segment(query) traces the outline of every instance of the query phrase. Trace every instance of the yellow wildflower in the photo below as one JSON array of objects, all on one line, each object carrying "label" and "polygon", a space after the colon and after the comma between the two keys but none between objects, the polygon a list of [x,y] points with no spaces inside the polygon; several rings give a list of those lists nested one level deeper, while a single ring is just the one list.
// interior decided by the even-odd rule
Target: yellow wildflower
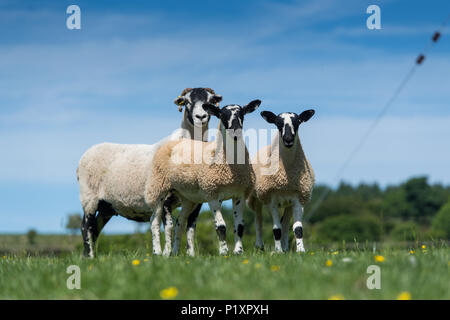
[{"label": "yellow wildflower", "polygon": [[380,255],[376,255],[374,258],[376,262],[384,262],[385,260],[385,258],[384,257]]},{"label": "yellow wildflower", "polygon": [[340,252],[337,251],[332,252],[333,255],[336,255]]},{"label": "yellow wildflower", "polygon": [[280,266],[276,265],[272,265],[270,268],[270,269],[272,272],[276,272],[280,270]]},{"label": "yellow wildflower", "polygon": [[132,265],[136,266],[140,264],[140,260],[136,259],[132,261]]},{"label": "yellow wildflower", "polygon": [[248,264],[249,262],[248,258],[247,260],[246,258],[245,261],[244,259],[242,263],[244,264]]},{"label": "yellow wildflower", "polygon": [[334,263],[330,260],[327,260],[326,262],[326,266],[331,267],[333,264]]},{"label": "yellow wildflower", "polygon": [[405,291],[403,292],[402,292],[397,296],[397,300],[411,300],[411,294],[409,292]]},{"label": "yellow wildflower", "polygon": [[256,270],[257,269],[261,268],[261,264],[260,263],[256,263],[255,266]]},{"label": "yellow wildflower", "polygon": [[169,287],[160,291],[160,295],[162,299],[170,299],[175,298],[178,294],[178,290],[177,288],[172,286],[173,287]]},{"label": "yellow wildflower", "polygon": [[426,249],[426,245],[422,245],[421,247],[422,249]]},{"label": "yellow wildflower", "polygon": [[338,295],[334,295],[328,298],[328,300],[344,300],[344,296],[340,294],[336,294]]},{"label": "yellow wildflower", "polygon": [[149,260],[150,259],[146,258],[145,257],[144,262],[148,262]]},{"label": "yellow wildflower", "polygon": [[410,250],[410,254],[414,254],[416,252],[414,250]]}]

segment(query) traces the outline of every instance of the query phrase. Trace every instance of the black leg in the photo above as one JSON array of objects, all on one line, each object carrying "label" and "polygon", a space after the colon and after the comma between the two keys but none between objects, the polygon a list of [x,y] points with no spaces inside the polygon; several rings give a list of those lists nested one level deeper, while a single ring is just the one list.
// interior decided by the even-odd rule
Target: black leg
[{"label": "black leg", "polygon": [[84,256],[93,258],[94,254],[93,250],[95,241],[94,239],[95,229],[96,229],[95,222],[95,214],[84,214],[84,216],[82,222],[81,230],[83,239],[84,249]]},{"label": "black leg", "polygon": [[100,233],[103,228],[111,218],[112,216],[117,214],[114,210],[110,204],[104,201],[99,201],[97,211],[98,211],[97,215],[93,214],[85,214],[82,221],[82,227],[81,229],[83,238],[84,248],[84,256],[93,258],[95,254],[94,255],[94,251],[95,243]]},{"label": "black leg", "polygon": [[187,230],[188,230],[192,227],[194,230],[195,228],[197,219],[202,206],[202,204],[198,204],[190,214],[188,217],[187,224]]},{"label": "black leg", "polygon": [[94,237],[95,235],[95,241],[97,240],[100,233],[104,227],[112,217],[112,216],[117,215],[117,214],[110,204],[104,201],[100,201],[99,204],[98,209],[98,213],[96,217],[96,225],[95,232]]}]

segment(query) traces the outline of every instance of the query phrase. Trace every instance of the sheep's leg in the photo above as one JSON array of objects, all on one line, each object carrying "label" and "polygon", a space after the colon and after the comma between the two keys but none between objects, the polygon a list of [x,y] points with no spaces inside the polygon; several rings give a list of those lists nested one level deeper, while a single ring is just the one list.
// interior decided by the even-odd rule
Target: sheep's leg
[{"label": "sheep's leg", "polygon": [[262,213],[262,205],[258,203],[255,209],[255,222],[256,238],[255,247],[260,250],[264,250],[263,236],[262,229],[263,220]]},{"label": "sheep's leg", "polygon": [[212,211],[214,217],[215,223],[216,232],[217,232],[219,240],[219,254],[224,255],[228,254],[228,248],[226,240],[226,224],[223,218],[221,211],[221,204],[218,200],[214,200],[209,202],[209,205]]},{"label": "sheep's leg", "polygon": [[244,230],[243,211],[243,206],[245,199],[243,198],[233,198],[232,203],[233,203],[234,219],[234,235],[235,245],[233,253],[236,254],[242,254],[243,252],[242,238]]},{"label": "sheep's leg", "polygon": [[170,194],[165,200],[163,206],[164,227],[165,237],[165,244],[163,254],[165,256],[169,256],[172,250],[172,233],[173,225],[172,212],[172,208],[178,199],[172,194]]},{"label": "sheep's leg", "polygon": [[187,221],[187,253],[190,257],[195,255],[194,248],[194,240],[196,225],[196,223],[202,204],[198,204],[190,214]]},{"label": "sheep's leg", "polygon": [[182,204],[182,208],[179,215],[175,225],[174,242],[173,248],[173,252],[174,254],[178,254],[180,246],[181,241],[182,231],[183,230],[186,223],[187,216],[191,211],[193,207],[193,203],[183,202]]},{"label": "sheep's leg", "polygon": [[296,252],[305,252],[304,246],[303,243],[303,230],[302,225],[303,211],[303,207],[297,199],[294,203],[293,210],[294,219],[293,230],[295,235],[296,241]]},{"label": "sheep's leg", "polygon": [[84,247],[84,253],[83,253],[85,257],[94,258],[95,256],[94,250],[95,242],[95,236],[96,230],[95,232],[96,227],[95,220],[95,212],[94,214],[90,213],[85,213],[82,222],[81,230],[83,239]]},{"label": "sheep's leg", "polygon": [[93,258],[95,257],[94,246],[95,248],[96,230],[96,222],[95,215],[97,210],[98,204],[98,200],[88,201],[82,203],[84,214],[82,221],[81,227],[81,231],[83,239],[84,249],[83,255],[86,257]]},{"label": "sheep's leg", "polygon": [[113,208],[111,204],[101,200],[98,205],[98,213],[95,219],[95,223],[96,227],[94,230],[95,231],[94,238],[94,242],[96,242],[98,238],[100,233],[104,227],[114,215],[117,215],[116,211]]},{"label": "sheep's leg", "polygon": [[277,206],[276,203],[271,203],[270,206],[270,211],[272,215],[273,221],[273,232],[275,243],[275,252],[282,252],[281,241],[281,225],[279,215],[279,211]]},{"label": "sheep's leg", "polygon": [[282,232],[282,236],[281,240],[282,246],[284,252],[288,252],[289,250],[289,243],[290,223],[291,219],[293,215],[293,210],[292,206],[288,206],[290,207],[285,208],[283,217],[281,218]]},{"label": "sheep's leg", "polygon": [[158,204],[156,209],[153,214],[151,220],[152,241],[153,249],[153,254],[156,255],[161,255],[160,233],[160,229],[161,219],[163,208],[163,204],[162,202]]}]

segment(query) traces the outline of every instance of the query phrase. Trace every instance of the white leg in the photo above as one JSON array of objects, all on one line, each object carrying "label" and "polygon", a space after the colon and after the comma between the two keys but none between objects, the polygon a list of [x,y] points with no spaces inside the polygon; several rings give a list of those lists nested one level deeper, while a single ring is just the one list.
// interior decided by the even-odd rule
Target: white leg
[{"label": "white leg", "polygon": [[209,205],[212,211],[214,218],[216,231],[218,235],[219,241],[219,252],[221,255],[225,255],[228,253],[228,249],[226,239],[226,224],[223,218],[221,211],[221,204],[218,200],[214,200],[209,202]]},{"label": "white leg", "polygon": [[174,238],[173,253],[178,255],[181,241],[181,237],[183,233],[184,227],[186,224],[186,220],[188,215],[191,211],[193,207],[193,204],[189,202],[185,201],[183,201],[181,210],[176,223],[175,226]]},{"label": "white leg", "polygon": [[284,252],[288,252],[289,250],[289,243],[290,223],[291,219],[293,215],[293,209],[291,205],[284,210],[284,214],[282,220],[281,219],[282,231],[282,236],[281,240],[282,246]]},{"label": "white leg", "polygon": [[296,241],[296,252],[305,252],[304,246],[303,243],[303,230],[302,225],[303,211],[303,207],[297,199],[294,203],[293,210],[294,219],[293,230],[295,235]]},{"label": "white leg", "polygon": [[195,234],[195,222],[194,224],[187,227],[187,247],[186,251],[187,255],[191,256],[195,256],[194,244]]},{"label": "white leg", "polygon": [[272,202],[269,207],[269,209],[272,215],[273,221],[273,232],[275,243],[275,252],[282,252],[281,241],[281,225],[279,215],[279,211],[277,206],[276,203]]},{"label": "white leg", "polygon": [[243,252],[242,238],[244,230],[243,211],[243,206],[245,199],[243,198],[233,198],[232,203],[233,203],[234,225],[234,235],[235,245],[233,253],[236,254],[242,254]]},{"label": "white leg", "polygon": [[160,229],[162,210],[162,201],[157,207],[153,214],[151,218],[152,244],[153,242],[153,254],[157,255],[161,255],[160,233]]},{"label": "white leg", "polygon": [[172,249],[172,236],[173,224],[172,211],[172,207],[170,203],[165,203],[163,207],[163,213],[165,217],[166,222],[164,227],[165,239],[165,244],[163,254],[165,256],[170,256]]},{"label": "white leg", "polygon": [[262,228],[263,221],[262,216],[262,205],[258,204],[255,209],[255,221],[256,239],[255,246],[257,249],[264,250],[264,245],[263,241]]}]

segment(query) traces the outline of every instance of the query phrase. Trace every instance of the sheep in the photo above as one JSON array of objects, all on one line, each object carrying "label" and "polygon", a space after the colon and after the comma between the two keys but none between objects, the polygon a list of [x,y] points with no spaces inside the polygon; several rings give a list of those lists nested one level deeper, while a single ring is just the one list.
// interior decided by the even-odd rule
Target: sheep
[{"label": "sheep", "polygon": [[[211,104],[202,105],[208,113],[219,118],[219,134],[215,141],[209,142],[186,140],[168,142],[159,148],[155,155],[152,171],[153,184],[146,196],[146,200],[155,210],[155,214],[160,214],[164,205],[164,211],[171,210],[163,204],[166,194],[171,193],[182,203],[182,210],[179,217],[181,223],[185,221],[187,215],[197,203],[208,202],[214,217],[216,231],[219,239],[219,253],[225,256],[228,252],[226,241],[226,225],[221,212],[221,202],[232,198],[234,213],[235,244],[234,253],[239,254],[243,252],[242,237],[244,229],[243,216],[243,204],[253,188],[255,177],[242,134],[242,126],[245,115],[254,111],[261,104],[261,100],[254,100],[245,106],[233,105],[227,105],[221,109]],[[159,242],[159,233],[156,224],[152,228],[152,233],[157,246]],[[193,255],[192,243],[188,241],[188,254]],[[180,232],[175,232],[175,241],[179,243]],[[201,157],[200,161],[195,160]]]},{"label": "sheep", "polygon": [[[297,252],[304,252],[302,223],[303,207],[310,199],[315,179],[312,167],[303,150],[298,133],[298,128],[300,124],[309,120],[314,114],[315,110],[306,110],[299,115],[289,112],[279,114],[278,116],[269,111],[262,111],[261,116],[269,123],[275,124],[278,128],[278,135],[273,139],[272,144],[261,149],[252,161],[256,177],[255,187],[247,201],[248,206],[255,211],[256,247],[263,249],[264,245],[262,239],[262,207],[266,206],[272,215],[273,221],[273,233],[275,241],[275,252],[288,251],[288,238],[290,218],[294,216],[293,230],[295,235]],[[285,209],[281,226],[279,214]],[[274,169],[274,163],[278,166],[271,172],[267,171],[270,165]]]},{"label": "sheep", "polygon": [[[222,96],[217,94],[210,88],[187,88],[173,102],[179,106],[179,112],[185,106],[181,127],[173,132],[170,136],[155,144],[149,145],[101,143],[93,146],[82,155],[77,170],[77,177],[80,187],[80,199],[84,214],[81,228],[84,244],[84,255],[93,259],[95,242],[106,223],[115,215],[119,214],[128,219],[141,222],[150,220],[151,210],[144,200],[145,191],[152,183],[149,173],[154,154],[160,145],[167,141],[177,140],[182,138],[195,139],[207,139],[203,133],[207,131],[210,115],[201,107],[205,102],[217,104],[222,100]],[[154,248],[159,254],[160,248]],[[166,222],[171,225],[171,220]]]}]

